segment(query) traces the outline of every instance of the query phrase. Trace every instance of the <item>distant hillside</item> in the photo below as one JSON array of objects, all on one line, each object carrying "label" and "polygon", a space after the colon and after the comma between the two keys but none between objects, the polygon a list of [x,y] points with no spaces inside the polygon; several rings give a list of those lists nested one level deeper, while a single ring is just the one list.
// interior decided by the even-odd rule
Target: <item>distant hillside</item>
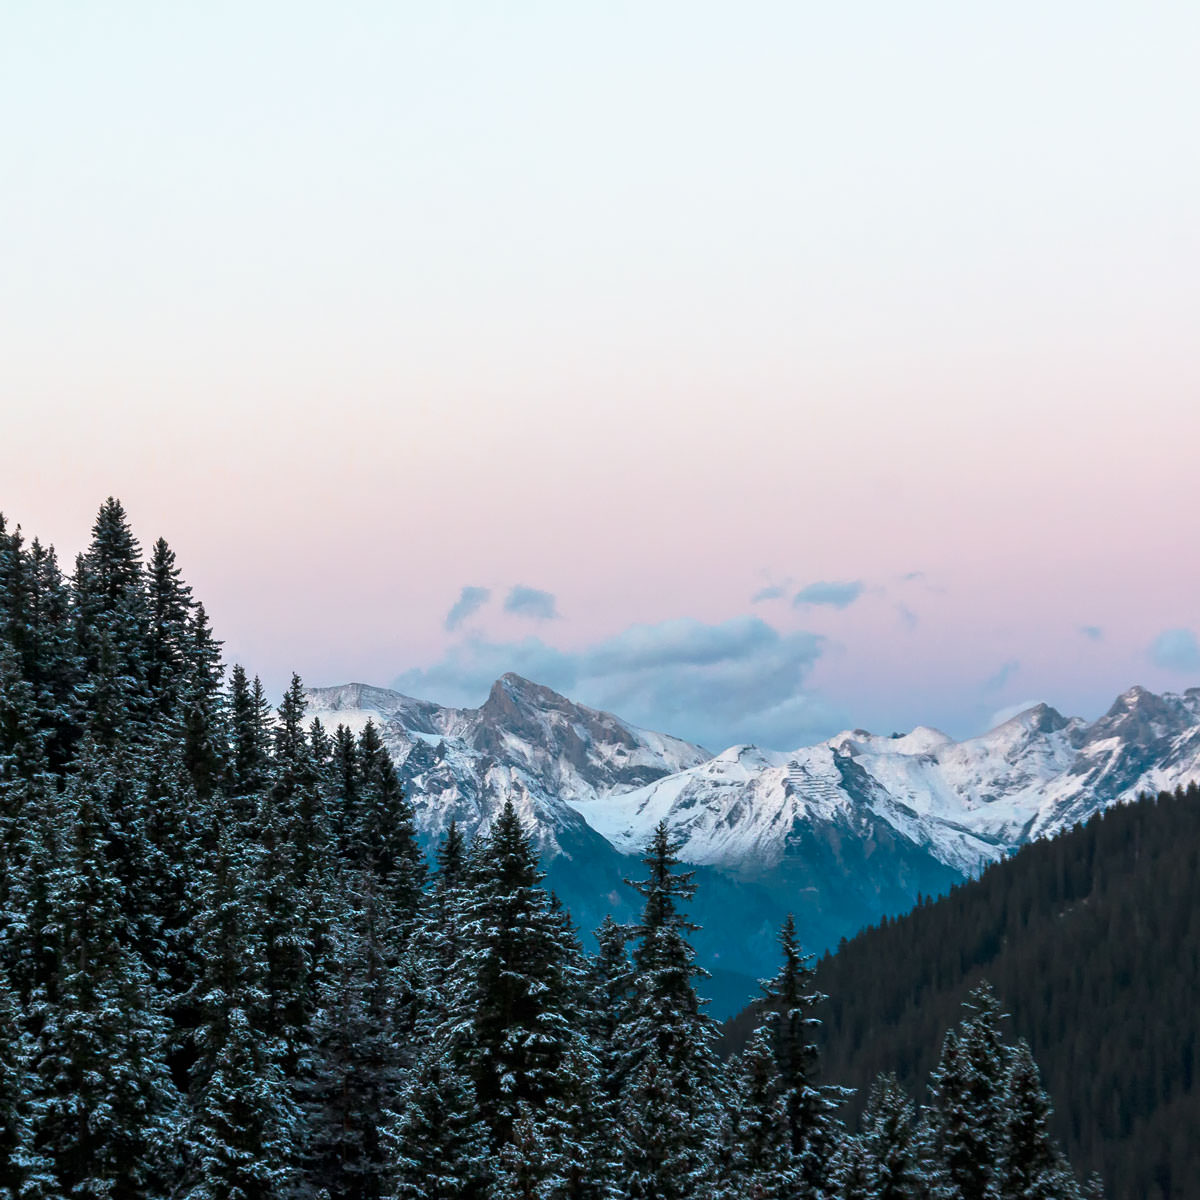
[{"label": "distant hillside", "polygon": [[[1012,1033],[1029,1041],[1056,1107],[1057,1131],[1077,1169],[1102,1173],[1108,1195],[1126,1200],[1200,1198],[1200,788],[1189,788],[1113,808],[1052,839],[1035,842],[938,900],[864,931],[818,964],[818,987],[831,998],[824,1006],[824,1076],[866,1091],[877,1072],[893,1069],[916,1096],[934,1061],[944,1031],[955,1022],[963,996],[984,977],[991,981],[1011,1018]],[[727,1029],[727,1044],[740,1042],[748,1020],[745,1013]]]}]

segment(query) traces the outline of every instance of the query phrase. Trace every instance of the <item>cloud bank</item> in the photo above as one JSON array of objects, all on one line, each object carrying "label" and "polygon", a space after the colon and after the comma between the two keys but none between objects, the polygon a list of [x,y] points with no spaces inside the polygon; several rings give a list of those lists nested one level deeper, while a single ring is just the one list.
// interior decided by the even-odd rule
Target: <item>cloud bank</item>
[{"label": "cloud bank", "polygon": [[494,680],[510,670],[589,705],[609,710],[638,725],[684,737],[716,750],[747,740],[787,750],[834,732],[844,718],[801,689],[824,647],[823,638],[807,632],[782,633],[755,616],[740,616],[714,625],[686,618],[635,627],[577,650],[561,650],[534,636],[508,643],[472,637],[450,648],[441,660],[428,667],[404,672],[393,683],[398,690],[448,704],[467,706],[480,704]]},{"label": "cloud bank", "polygon": [[1157,666],[1177,672],[1195,674],[1200,672],[1200,645],[1194,632],[1185,628],[1177,628],[1161,632],[1150,646],[1148,654],[1152,662]]}]

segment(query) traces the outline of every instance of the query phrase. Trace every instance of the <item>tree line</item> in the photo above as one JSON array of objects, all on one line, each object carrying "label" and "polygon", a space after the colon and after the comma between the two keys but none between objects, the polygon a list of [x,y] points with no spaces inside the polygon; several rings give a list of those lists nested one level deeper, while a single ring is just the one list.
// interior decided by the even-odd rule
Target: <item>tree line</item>
[{"label": "tree line", "polygon": [[840,1118],[846,1091],[821,1082],[813,966],[790,919],[780,933],[780,962],[747,1047],[727,1063],[716,1054],[715,1024],[704,1014],[686,906],[696,886],[662,825],[641,858],[639,921],[601,925],[589,950],[544,881],[529,834],[511,800],[469,845],[452,823],[427,862],[393,764],[373,723],[357,734],[310,720],[298,677],[273,711],[259,682],[234,665],[226,682],[219,642],[161,538],[145,559],[119,502],[106,501],[69,579],[50,550],[0,521],[0,1198],[435,1200],[691,1200],[914,1198],[1011,1200],[1082,1195],[1048,1128],[1049,1104],[1027,1047],[1002,1044],[997,1001],[985,987],[943,1041],[929,1101],[918,1110],[891,1074],[876,1080],[856,1131]]}]

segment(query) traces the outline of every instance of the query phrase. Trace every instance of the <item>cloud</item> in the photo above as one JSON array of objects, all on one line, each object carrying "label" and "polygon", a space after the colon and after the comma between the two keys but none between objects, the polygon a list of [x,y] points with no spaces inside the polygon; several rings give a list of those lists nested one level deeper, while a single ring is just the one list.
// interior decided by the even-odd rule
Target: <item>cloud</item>
[{"label": "cloud", "polygon": [[911,631],[917,627],[919,619],[916,613],[908,606],[902,603],[896,603],[895,608],[900,619],[907,629]]},{"label": "cloud", "polygon": [[458,599],[448,612],[444,622],[444,628],[451,633],[457,629],[489,600],[491,593],[489,588],[473,586],[464,586]]},{"label": "cloud", "polygon": [[862,581],[818,581],[810,584],[800,590],[793,599],[793,604],[797,607],[813,605],[831,606],[843,610],[858,599],[865,589]]},{"label": "cloud", "polygon": [[994,674],[984,681],[982,685],[984,691],[995,692],[1001,691],[1015,673],[1020,669],[1020,661],[1013,659],[1002,664]]},{"label": "cloud", "polygon": [[503,644],[474,637],[452,648],[434,665],[405,672],[393,683],[399,690],[445,703],[466,706],[481,703],[494,679],[511,670],[589,705],[611,711],[638,725],[681,736],[717,749],[746,740],[787,750],[828,735],[845,723],[843,715],[828,708],[820,698],[803,691],[804,682],[825,647],[823,638],[807,632],[782,633],[755,616],[741,616],[715,625],[685,618],[631,628],[578,650],[563,651],[535,637]]},{"label": "cloud", "polygon": [[1094,642],[1099,642],[1103,640],[1104,636],[1104,631],[1101,627],[1093,625],[1084,625],[1079,627],[1079,634]]},{"label": "cloud", "polygon": [[770,585],[762,588],[751,597],[751,603],[755,604],[766,601],[781,599],[786,595],[786,588],[782,585]]},{"label": "cloud", "polygon": [[1184,627],[1163,631],[1149,647],[1148,654],[1152,662],[1157,666],[1178,672],[1194,674],[1200,671],[1200,645],[1194,632]]},{"label": "cloud", "polygon": [[517,584],[510,590],[504,602],[504,612],[533,620],[548,620],[557,618],[556,597],[549,592]]}]

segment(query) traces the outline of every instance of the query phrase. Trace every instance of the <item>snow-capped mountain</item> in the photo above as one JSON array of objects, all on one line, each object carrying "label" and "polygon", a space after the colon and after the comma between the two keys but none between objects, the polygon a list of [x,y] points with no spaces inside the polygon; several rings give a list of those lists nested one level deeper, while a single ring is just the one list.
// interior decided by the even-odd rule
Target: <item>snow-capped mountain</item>
[{"label": "snow-capped mountain", "polygon": [[903,737],[879,737],[858,729],[786,755],[740,745],[694,767],[599,803],[572,801],[594,827],[623,852],[641,844],[658,820],[665,819],[683,844],[682,855],[689,860],[752,876],[771,872],[787,855],[798,830],[828,825],[850,826],[871,816],[955,871],[968,875],[1032,838],[1053,835],[1105,806],[1200,778],[1200,690],[1157,696],[1137,686],[1120,696],[1104,716],[1090,724],[1039,703],[982,736],[956,742],[936,730],[920,727]]},{"label": "snow-capped mountain", "polygon": [[477,709],[448,708],[359,683],[309,691],[310,712],[331,727],[344,723],[357,733],[370,719],[376,723],[416,805],[418,826],[426,838],[439,837],[453,817],[469,835],[488,824],[506,799],[513,799],[537,838],[541,854],[552,857],[563,852],[562,833],[586,824],[570,806],[641,787],[709,760],[710,752],[679,739],[639,729],[614,716],[576,704],[549,689],[510,673],[495,682],[485,703]]},{"label": "snow-capped mountain", "polygon": [[1092,724],[1039,704],[983,735],[959,742],[923,726],[903,736],[881,737],[858,729],[789,753],[737,745],[715,756],[699,746],[644,730],[511,674],[501,677],[478,709],[453,709],[359,684],[310,691],[311,712],[329,726],[377,723],[413,802],[421,835],[432,845],[454,817],[468,834],[487,826],[506,798],[513,799],[534,833],[551,883],[585,931],[611,910],[620,920],[633,916],[635,895],[622,883],[657,822],[665,819],[701,877],[695,917],[705,927],[697,946],[706,965],[718,972],[716,994],[736,1006],[748,993],[749,979],[773,968],[773,932],[786,910],[794,912],[811,949],[822,949],[883,915],[906,910],[920,895],[939,892],[1031,839],[1052,834],[1112,803],[1200,778],[1200,689],[1158,696],[1135,686]]}]

